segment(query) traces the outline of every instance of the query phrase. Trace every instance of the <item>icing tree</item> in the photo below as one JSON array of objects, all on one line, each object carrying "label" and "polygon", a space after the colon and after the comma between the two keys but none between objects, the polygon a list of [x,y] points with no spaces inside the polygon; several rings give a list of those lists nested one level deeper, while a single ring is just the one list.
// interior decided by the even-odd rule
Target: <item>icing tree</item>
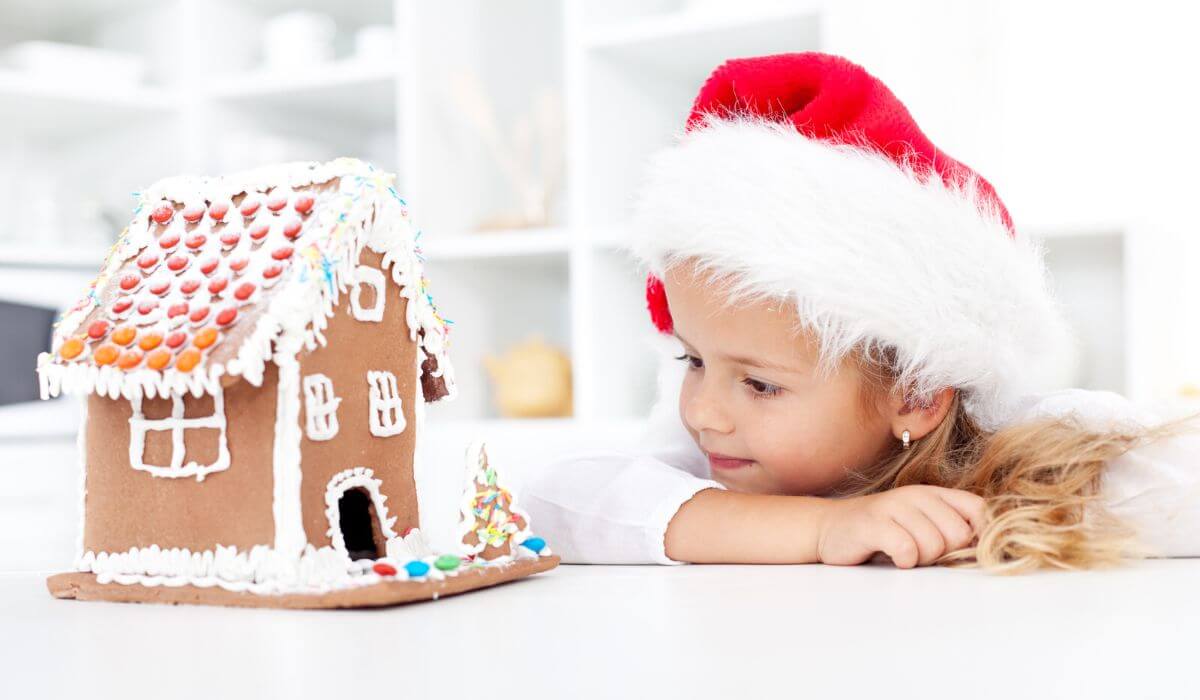
[{"label": "icing tree", "polygon": [[501,485],[497,469],[489,462],[484,444],[475,442],[467,449],[467,482],[464,492],[461,515],[462,541],[469,555],[489,560],[505,555],[520,556],[545,552],[545,542],[539,538],[531,537],[528,529],[529,517],[517,507],[513,493]]}]

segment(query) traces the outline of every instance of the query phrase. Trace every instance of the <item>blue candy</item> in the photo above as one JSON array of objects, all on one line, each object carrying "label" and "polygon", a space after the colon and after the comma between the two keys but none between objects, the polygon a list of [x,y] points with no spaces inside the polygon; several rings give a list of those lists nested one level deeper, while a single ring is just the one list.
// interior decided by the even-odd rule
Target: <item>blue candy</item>
[{"label": "blue candy", "polygon": [[521,546],[522,546],[536,553],[540,552],[541,550],[545,548],[546,544],[545,540],[539,537],[530,537],[522,542]]},{"label": "blue candy", "polygon": [[407,563],[404,567],[410,577],[418,577],[425,576],[430,571],[430,566],[428,563],[418,560],[414,560]]}]

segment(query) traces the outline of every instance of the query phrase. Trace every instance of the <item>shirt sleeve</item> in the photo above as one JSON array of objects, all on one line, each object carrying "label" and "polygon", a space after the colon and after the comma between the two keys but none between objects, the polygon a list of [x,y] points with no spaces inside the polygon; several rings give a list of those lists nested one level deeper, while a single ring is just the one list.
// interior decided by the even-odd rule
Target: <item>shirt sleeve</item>
[{"label": "shirt sleeve", "polygon": [[520,495],[522,505],[530,515],[534,529],[543,535],[565,563],[620,564],[680,564],[666,556],[664,538],[669,523],[681,506],[702,490],[724,487],[709,478],[707,460],[683,427],[673,404],[677,389],[671,367],[665,367],[666,377],[660,375],[660,390],[665,398],[652,410],[643,436],[632,448],[579,451],[561,456],[535,469],[526,479]]},{"label": "shirt sleeve", "polygon": [[[1193,424],[1192,429],[1137,446],[1108,462],[1101,478],[1102,503],[1108,511],[1135,529],[1141,544],[1147,548],[1149,556],[1170,557],[1200,557],[1200,425]],[[1150,427],[1163,422],[1164,418],[1147,406],[1136,403],[1114,392],[1070,389],[1047,393],[1031,403],[1029,415],[1055,415],[1072,414],[1085,425],[1097,429]]]}]

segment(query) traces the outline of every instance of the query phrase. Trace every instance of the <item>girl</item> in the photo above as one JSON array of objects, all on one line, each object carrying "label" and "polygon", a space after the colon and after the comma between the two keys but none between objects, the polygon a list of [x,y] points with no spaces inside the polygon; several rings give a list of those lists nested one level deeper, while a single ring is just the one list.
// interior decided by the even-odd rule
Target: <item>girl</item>
[{"label": "girl", "polygon": [[678,411],[654,410],[652,442],[637,452],[608,451],[572,455],[545,466],[522,490],[526,508],[566,561],[601,563],[862,563],[881,553],[903,568],[933,563],[978,563],[994,570],[1094,567],[1132,554],[1200,555],[1200,440],[1108,391],[1041,391],[1072,343],[1047,283],[1041,250],[1016,230],[990,183],[933,146],[888,88],[856,65],[836,56],[806,53],[727,61],[702,86],[680,141],[654,157],[636,211],[632,251],[651,270],[646,293],[654,325],[677,342],[682,375],[663,374],[659,391],[678,394]]}]

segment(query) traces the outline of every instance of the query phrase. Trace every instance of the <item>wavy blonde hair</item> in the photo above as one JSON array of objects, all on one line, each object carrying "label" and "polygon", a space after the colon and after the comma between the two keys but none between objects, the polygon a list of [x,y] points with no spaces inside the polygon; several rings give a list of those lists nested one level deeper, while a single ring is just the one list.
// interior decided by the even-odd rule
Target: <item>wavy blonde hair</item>
[{"label": "wavy blonde hair", "polygon": [[[933,563],[954,566],[978,566],[993,573],[1017,573],[1043,568],[1076,569],[1111,567],[1125,558],[1149,555],[1134,529],[1107,511],[1100,501],[1101,476],[1108,462],[1135,447],[1179,432],[1200,429],[1196,413],[1154,426],[1121,428],[1110,431],[1091,430],[1072,417],[1050,418],[1005,426],[994,432],[982,430],[966,413],[957,390],[947,413],[940,425],[905,450],[899,446],[872,467],[858,472],[837,491],[839,496],[865,495],[911,484],[930,484],[969,491],[986,499],[988,520],[975,544],[943,555]],[[890,368],[891,353],[884,352],[880,359],[870,360],[861,352],[850,357],[863,376],[859,399],[865,411],[876,410],[900,389]]]}]

